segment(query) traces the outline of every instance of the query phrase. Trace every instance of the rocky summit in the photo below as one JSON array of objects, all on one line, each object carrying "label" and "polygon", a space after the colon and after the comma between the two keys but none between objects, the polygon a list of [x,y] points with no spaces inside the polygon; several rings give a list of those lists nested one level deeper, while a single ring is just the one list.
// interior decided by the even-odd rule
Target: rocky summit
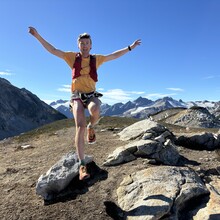
[{"label": "rocky summit", "polygon": [[[217,129],[201,129],[185,128],[178,126],[163,125],[150,119],[140,121],[133,118],[113,117],[103,117],[96,127],[97,141],[93,146],[86,144],[85,149],[85,154],[90,155],[86,161],[91,177],[84,181],[79,181],[78,170],[79,165],[73,142],[75,129],[72,119],[58,121],[18,136],[5,139],[0,141],[0,189],[1,193],[0,202],[0,215],[2,220],[15,219],[71,219],[75,220],[82,219],[105,220],[141,219],[188,220],[208,220],[220,219],[220,178],[220,153],[219,148],[220,134]],[[203,136],[201,130],[208,131],[211,133]],[[189,139],[189,137],[192,148],[188,148]],[[194,149],[195,141],[198,149]],[[215,143],[211,147],[210,143]]]},{"label": "rocky summit", "polygon": [[204,107],[197,107],[195,106],[188,109],[180,111],[178,113],[171,115],[173,116],[167,117],[164,121],[167,123],[182,126],[191,127],[195,127],[200,128],[198,127],[211,128],[220,128],[220,121]]},{"label": "rocky summit", "polygon": [[53,108],[42,101],[35,95],[31,93],[31,92],[24,88],[20,89],[14,86],[8,81],[0,77],[0,135],[0,139],[16,135],[30,130],[51,122],[62,119],[66,118],[66,117]]}]

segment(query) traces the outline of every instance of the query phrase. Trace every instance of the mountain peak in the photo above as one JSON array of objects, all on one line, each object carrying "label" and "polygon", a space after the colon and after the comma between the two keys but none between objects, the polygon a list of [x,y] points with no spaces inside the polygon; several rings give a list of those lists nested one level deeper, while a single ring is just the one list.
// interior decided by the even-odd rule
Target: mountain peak
[{"label": "mountain peak", "polygon": [[175,100],[171,97],[165,96],[167,97],[164,97],[160,100],[167,101],[173,101]]},{"label": "mountain peak", "polygon": [[30,130],[51,122],[62,119],[67,118],[62,114],[54,109],[42,101],[35,95],[31,93],[31,92],[24,88],[20,89],[14,86],[8,81],[4,79],[0,78],[0,88],[1,86],[0,95],[0,107],[1,105],[0,120],[1,124],[0,129],[0,139],[16,135]]},{"label": "mountain peak", "polygon": [[4,84],[11,85],[11,83],[7,80],[5,78],[1,78],[0,76],[0,84]]},{"label": "mountain peak", "polygon": [[[140,118],[140,119],[149,117],[151,115],[155,114],[159,112],[167,109],[178,108],[185,108],[183,109],[189,108],[193,106],[199,106],[204,107],[207,109],[214,115],[218,118],[220,117],[219,108],[220,110],[220,102],[212,102],[206,101],[205,104],[202,102],[197,101],[193,102],[184,102],[184,101],[180,99],[179,101],[174,99],[170,97],[165,97],[161,99],[154,101],[148,99],[140,96],[136,100],[132,101],[129,101],[124,104],[122,103],[117,103],[113,105],[103,104],[101,106],[101,115],[104,116],[118,116],[129,117]],[[53,102],[56,104],[52,105],[51,106],[55,108],[59,111],[64,114],[69,118],[67,114],[68,111],[63,111],[63,109],[59,108],[59,106],[63,106],[63,104],[57,104],[57,102]],[[62,103],[62,100],[58,102]]]},{"label": "mountain peak", "polygon": [[137,105],[142,106],[146,106],[150,104],[152,104],[153,101],[146,98],[144,98],[140,96],[140,98],[139,96],[136,100],[132,101]]}]

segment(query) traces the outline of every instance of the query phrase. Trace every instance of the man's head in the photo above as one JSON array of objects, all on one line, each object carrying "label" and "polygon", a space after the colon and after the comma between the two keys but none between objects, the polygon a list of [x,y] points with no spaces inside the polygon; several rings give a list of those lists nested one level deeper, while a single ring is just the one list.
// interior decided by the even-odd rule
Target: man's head
[{"label": "man's head", "polygon": [[87,33],[82,33],[84,34],[80,34],[78,37],[77,42],[79,43],[81,39],[89,39],[91,44],[92,44],[91,36]]},{"label": "man's head", "polygon": [[82,33],[84,34],[80,34],[77,40],[78,46],[80,50],[80,51],[84,51],[88,49],[90,50],[92,45],[92,43],[91,36],[87,33]]}]

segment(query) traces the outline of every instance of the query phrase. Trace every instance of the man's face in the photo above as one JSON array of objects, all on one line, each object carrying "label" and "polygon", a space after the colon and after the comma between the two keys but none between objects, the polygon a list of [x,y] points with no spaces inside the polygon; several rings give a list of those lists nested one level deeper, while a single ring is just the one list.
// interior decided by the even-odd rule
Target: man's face
[{"label": "man's face", "polygon": [[81,52],[86,53],[90,51],[92,45],[91,44],[91,40],[88,38],[82,38],[84,39],[80,39],[78,43],[78,46]]}]

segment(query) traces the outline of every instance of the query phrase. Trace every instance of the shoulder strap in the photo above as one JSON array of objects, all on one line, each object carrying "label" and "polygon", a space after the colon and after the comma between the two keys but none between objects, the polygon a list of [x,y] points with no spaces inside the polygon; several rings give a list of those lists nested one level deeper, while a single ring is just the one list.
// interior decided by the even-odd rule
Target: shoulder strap
[{"label": "shoulder strap", "polygon": [[89,73],[91,78],[96,82],[98,81],[98,78],[96,64],[96,56],[94,55],[90,55],[90,73]]},{"label": "shoulder strap", "polygon": [[96,70],[96,56],[94,55],[90,55],[90,66],[91,68],[95,68]]},{"label": "shoulder strap", "polygon": [[75,59],[75,61],[73,65],[72,74],[72,79],[74,79],[80,76],[81,66],[81,60],[82,62],[81,54],[79,53],[77,53]]}]

